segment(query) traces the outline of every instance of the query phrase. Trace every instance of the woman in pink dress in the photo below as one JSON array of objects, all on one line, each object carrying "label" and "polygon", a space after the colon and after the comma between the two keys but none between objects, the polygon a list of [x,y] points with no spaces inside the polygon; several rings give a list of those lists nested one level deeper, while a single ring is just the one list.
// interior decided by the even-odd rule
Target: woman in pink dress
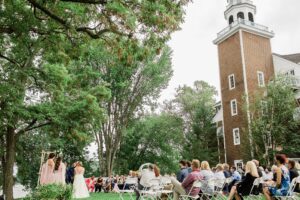
[{"label": "woman in pink dress", "polygon": [[55,163],[54,171],[53,182],[56,184],[60,184],[65,185],[65,176],[66,168],[64,163],[62,162],[62,158],[60,157],[58,157]]},{"label": "woman in pink dress", "polygon": [[55,164],[54,161],[55,155],[54,153],[50,153],[48,157],[48,160],[43,164],[41,172],[40,183],[42,185],[50,184],[53,183],[53,178],[54,174],[53,172]]}]

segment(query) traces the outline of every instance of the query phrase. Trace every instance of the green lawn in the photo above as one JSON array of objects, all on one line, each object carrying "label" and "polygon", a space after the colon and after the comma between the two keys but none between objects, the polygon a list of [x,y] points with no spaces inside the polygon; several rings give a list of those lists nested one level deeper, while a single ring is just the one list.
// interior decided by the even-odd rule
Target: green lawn
[{"label": "green lawn", "polygon": [[[83,200],[119,200],[119,196],[118,194],[110,193],[92,193],[90,198],[82,199]],[[129,195],[125,195],[127,194],[123,195],[124,199],[125,200],[130,200]]]}]

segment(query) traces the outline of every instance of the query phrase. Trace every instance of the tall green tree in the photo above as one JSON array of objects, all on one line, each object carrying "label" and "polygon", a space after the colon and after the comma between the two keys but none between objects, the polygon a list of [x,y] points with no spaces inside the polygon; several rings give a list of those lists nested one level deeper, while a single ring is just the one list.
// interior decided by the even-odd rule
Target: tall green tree
[{"label": "tall green tree", "polygon": [[185,136],[186,140],[182,154],[183,158],[190,160],[196,158],[200,160],[206,160],[215,163],[218,159],[218,152],[217,143],[216,128],[212,121],[215,114],[214,106],[216,102],[215,98],[217,94],[216,90],[214,87],[203,81],[195,81],[193,87],[186,86],[180,87],[177,90],[175,98],[172,103],[167,109],[171,112],[175,112],[184,120],[185,130]]},{"label": "tall green tree", "polygon": [[[179,24],[183,19],[184,10],[183,6],[187,4],[189,0],[179,0],[175,1],[167,0],[154,2],[146,0],[135,0],[130,2],[122,0],[115,1],[97,0],[62,0],[54,1],[32,0],[18,0],[14,1],[1,1],[0,10],[0,74],[0,102],[1,114],[0,118],[1,128],[0,135],[1,149],[1,164],[4,175],[4,192],[8,200],[13,198],[12,190],[13,182],[13,167],[15,159],[15,151],[20,135],[29,135],[32,130],[47,126],[51,126],[55,132],[62,134],[68,132],[84,138],[85,132],[88,126],[84,124],[96,121],[100,122],[99,117],[102,117],[101,98],[108,95],[102,83],[97,79],[98,87],[85,85],[82,89],[83,78],[89,79],[88,75],[82,75],[79,83],[75,82],[78,71],[72,68],[75,60],[80,57],[78,50],[81,45],[92,39],[99,39],[106,41],[106,45],[113,49],[118,45],[120,37],[127,38],[128,44],[134,43],[138,40],[140,44],[145,46],[149,45],[158,52],[169,38],[171,33],[179,28]],[[46,96],[35,104],[25,102],[26,98],[31,99],[33,91]]]},{"label": "tall green tree", "polygon": [[104,173],[111,174],[114,165],[115,157],[125,131],[128,125],[135,117],[139,110],[140,112],[143,106],[151,104],[159,95],[161,90],[166,87],[172,75],[171,62],[171,50],[167,47],[162,48],[160,53],[157,49],[150,46],[145,46],[138,42],[128,45],[127,40],[121,40],[118,48],[103,48],[102,44],[98,42],[90,43],[85,49],[86,63],[92,66],[101,72],[103,78],[111,92],[111,99],[102,105],[106,110],[107,118],[103,121],[95,126],[95,136],[98,146],[99,163]]},{"label": "tall green tree", "polygon": [[[251,123],[250,127],[253,138],[254,149],[257,157],[267,162],[264,164],[270,164],[273,162],[274,154],[282,149],[286,153],[296,153],[298,147],[299,148],[299,121],[295,120],[294,116],[296,107],[297,107],[294,94],[293,87],[294,79],[284,76],[278,76],[267,85],[266,90],[267,95],[261,94],[257,94],[256,101],[250,105],[251,117]],[[298,144],[298,146],[292,146],[292,140],[295,145]]]},{"label": "tall green tree", "polygon": [[171,173],[176,171],[178,167],[178,160],[183,147],[184,138],[183,131],[183,122],[180,117],[166,113],[163,113],[159,115],[151,115],[144,117],[130,125],[127,129],[119,151],[117,155],[116,168],[116,172],[123,174],[127,174],[129,169],[136,170],[143,164],[148,162],[157,164],[162,173]]}]

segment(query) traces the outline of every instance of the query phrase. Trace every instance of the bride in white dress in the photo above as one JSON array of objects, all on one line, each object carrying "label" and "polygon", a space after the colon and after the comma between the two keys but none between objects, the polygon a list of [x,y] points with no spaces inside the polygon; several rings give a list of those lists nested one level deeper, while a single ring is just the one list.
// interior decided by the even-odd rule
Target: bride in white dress
[{"label": "bride in white dress", "polygon": [[74,175],[73,192],[73,198],[88,198],[90,196],[88,190],[86,183],[85,184],[84,173],[85,169],[82,167],[82,163],[80,162],[78,162],[74,170],[75,176]]}]

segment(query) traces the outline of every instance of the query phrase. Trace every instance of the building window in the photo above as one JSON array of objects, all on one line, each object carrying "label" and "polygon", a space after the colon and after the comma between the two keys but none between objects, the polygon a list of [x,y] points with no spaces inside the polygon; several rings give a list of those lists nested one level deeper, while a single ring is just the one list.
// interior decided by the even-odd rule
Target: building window
[{"label": "building window", "polygon": [[234,21],[234,19],[232,15],[229,17],[229,25],[231,25]]},{"label": "building window", "polygon": [[249,21],[254,22],[254,18],[252,13],[250,12],[249,11],[248,16]]},{"label": "building window", "polygon": [[238,114],[237,107],[237,103],[236,99],[232,100],[231,101],[231,115],[234,116]]},{"label": "building window", "polygon": [[264,73],[259,71],[257,72],[258,78],[258,83],[259,87],[264,87],[265,86]]},{"label": "building window", "polygon": [[240,135],[239,128],[235,128],[234,130],[233,128],[233,133],[234,145],[240,145]]},{"label": "building window", "polygon": [[234,160],[234,164],[237,169],[243,169],[243,160]]},{"label": "building window", "polygon": [[232,74],[228,76],[229,85],[229,89],[231,90],[235,88],[235,78],[234,74]]},{"label": "building window", "polygon": [[244,18],[244,13],[243,12],[239,12],[237,15],[238,20],[239,18],[244,19],[245,17]]}]

